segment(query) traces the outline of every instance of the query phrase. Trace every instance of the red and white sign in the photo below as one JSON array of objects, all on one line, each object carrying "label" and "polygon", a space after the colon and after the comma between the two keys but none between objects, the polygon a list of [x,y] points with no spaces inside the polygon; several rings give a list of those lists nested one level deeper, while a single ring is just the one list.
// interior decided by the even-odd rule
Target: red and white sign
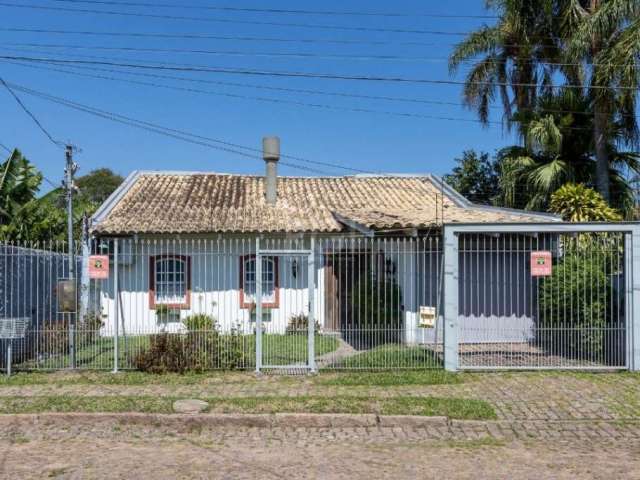
[{"label": "red and white sign", "polygon": [[109,257],[105,255],[94,255],[89,257],[89,279],[109,279]]},{"label": "red and white sign", "polygon": [[544,276],[552,276],[552,255],[550,251],[535,251],[531,253],[531,276],[535,277]]}]

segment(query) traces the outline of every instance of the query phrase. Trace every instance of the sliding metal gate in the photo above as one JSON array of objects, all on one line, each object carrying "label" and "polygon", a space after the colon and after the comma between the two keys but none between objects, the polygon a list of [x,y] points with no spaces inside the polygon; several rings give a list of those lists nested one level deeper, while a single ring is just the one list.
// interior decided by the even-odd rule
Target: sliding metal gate
[{"label": "sliding metal gate", "polygon": [[[633,367],[634,337],[633,280],[633,237],[627,226],[611,224],[574,225],[570,224],[514,226],[504,225],[497,226],[460,225],[449,228],[448,243],[449,265],[449,277],[455,272],[455,299],[450,295],[446,305],[449,330],[449,345],[457,350],[457,366],[461,369],[628,369]],[[452,313],[455,301],[455,319]]]}]

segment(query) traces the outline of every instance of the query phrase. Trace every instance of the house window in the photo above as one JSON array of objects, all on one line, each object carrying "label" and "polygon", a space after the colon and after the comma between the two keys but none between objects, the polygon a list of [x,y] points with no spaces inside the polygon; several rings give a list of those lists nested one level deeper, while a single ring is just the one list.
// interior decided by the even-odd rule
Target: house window
[{"label": "house window", "polygon": [[[262,306],[268,308],[277,308],[279,304],[278,292],[279,288],[278,271],[278,258],[266,256],[262,258]],[[240,283],[241,287],[240,292],[240,297],[241,308],[249,308],[256,304],[256,259],[255,255],[248,255],[241,258],[240,270],[241,274]]]},{"label": "house window", "polygon": [[154,309],[156,305],[166,305],[171,308],[186,309],[190,309],[190,297],[191,283],[190,278],[191,260],[189,256],[175,255],[162,255],[158,256],[152,256],[150,260],[150,308]]}]

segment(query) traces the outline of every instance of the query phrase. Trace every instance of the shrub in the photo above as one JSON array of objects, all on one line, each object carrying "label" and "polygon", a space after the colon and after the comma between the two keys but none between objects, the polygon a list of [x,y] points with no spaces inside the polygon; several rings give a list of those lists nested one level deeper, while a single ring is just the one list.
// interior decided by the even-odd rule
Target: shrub
[{"label": "shrub", "polygon": [[600,238],[589,235],[575,239],[570,245],[565,245],[565,254],[561,261],[554,269],[552,276],[544,279],[540,287],[540,319],[539,323],[547,348],[586,358],[601,358],[607,341],[605,334],[606,327],[611,325],[613,315],[611,298],[613,286],[611,280],[612,268],[615,268],[616,255],[604,235]]},{"label": "shrub", "polygon": [[377,278],[373,275],[362,275],[349,292],[349,303],[351,307],[349,318],[346,326],[348,331],[357,332],[353,340],[363,343],[362,347],[369,347],[383,343],[390,343],[399,341],[403,325],[402,318],[403,302],[401,289],[393,278]]},{"label": "shrub", "polygon": [[[308,330],[309,316],[303,314],[300,314],[291,316],[288,323],[286,330],[286,334],[307,334]],[[318,333],[320,329],[320,324],[316,319],[314,322],[314,329],[315,333]]]},{"label": "shrub", "polygon": [[216,326],[216,322],[215,318],[209,315],[205,314],[193,314],[184,319],[183,322],[185,326],[190,332],[215,330]]},{"label": "shrub", "polygon": [[149,347],[141,351],[134,360],[134,364],[139,370],[151,373],[183,373],[187,371],[196,372],[202,372],[215,369],[235,369],[244,365],[244,351],[242,337],[235,329],[229,334],[220,334],[217,330],[212,318],[206,316],[194,315],[190,322],[191,326],[201,326],[207,324],[211,325],[210,331],[192,330],[185,334],[170,334],[164,333],[150,337]]},{"label": "shrub", "polygon": [[134,363],[137,369],[149,373],[162,374],[171,372],[180,373],[184,373],[187,369],[187,359],[182,336],[173,334],[168,334],[164,333],[151,336],[149,340],[149,347],[143,350],[135,356]]}]

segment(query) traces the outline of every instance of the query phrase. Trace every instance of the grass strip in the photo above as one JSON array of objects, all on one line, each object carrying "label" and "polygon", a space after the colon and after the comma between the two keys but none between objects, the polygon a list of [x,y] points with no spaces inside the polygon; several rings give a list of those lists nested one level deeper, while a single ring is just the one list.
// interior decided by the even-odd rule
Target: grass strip
[{"label": "grass strip", "polygon": [[456,374],[440,370],[418,371],[409,371],[400,372],[373,372],[351,373],[324,374],[317,377],[316,384],[326,386],[391,386],[414,385],[433,385],[456,384],[462,383],[464,380],[463,374]]},{"label": "grass strip", "polygon": [[[266,397],[228,398],[201,398],[209,403],[210,407],[209,411],[215,413],[319,413],[328,414],[335,413],[434,416],[445,416],[456,419],[476,419],[480,420],[495,419],[497,415],[489,403],[480,400],[459,398],[419,397],[414,396],[383,398],[340,396],[328,397],[311,396],[282,397]],[[167,414],[172,412],[172,403],[179,398],[156,396],[100,396],[96,397],[74,396],[37,396],[29,397],[16,396],[0,398],[0,414],[59,412],[82,412],[91,413],[104,412],[117,413],[134,412]]]}]

